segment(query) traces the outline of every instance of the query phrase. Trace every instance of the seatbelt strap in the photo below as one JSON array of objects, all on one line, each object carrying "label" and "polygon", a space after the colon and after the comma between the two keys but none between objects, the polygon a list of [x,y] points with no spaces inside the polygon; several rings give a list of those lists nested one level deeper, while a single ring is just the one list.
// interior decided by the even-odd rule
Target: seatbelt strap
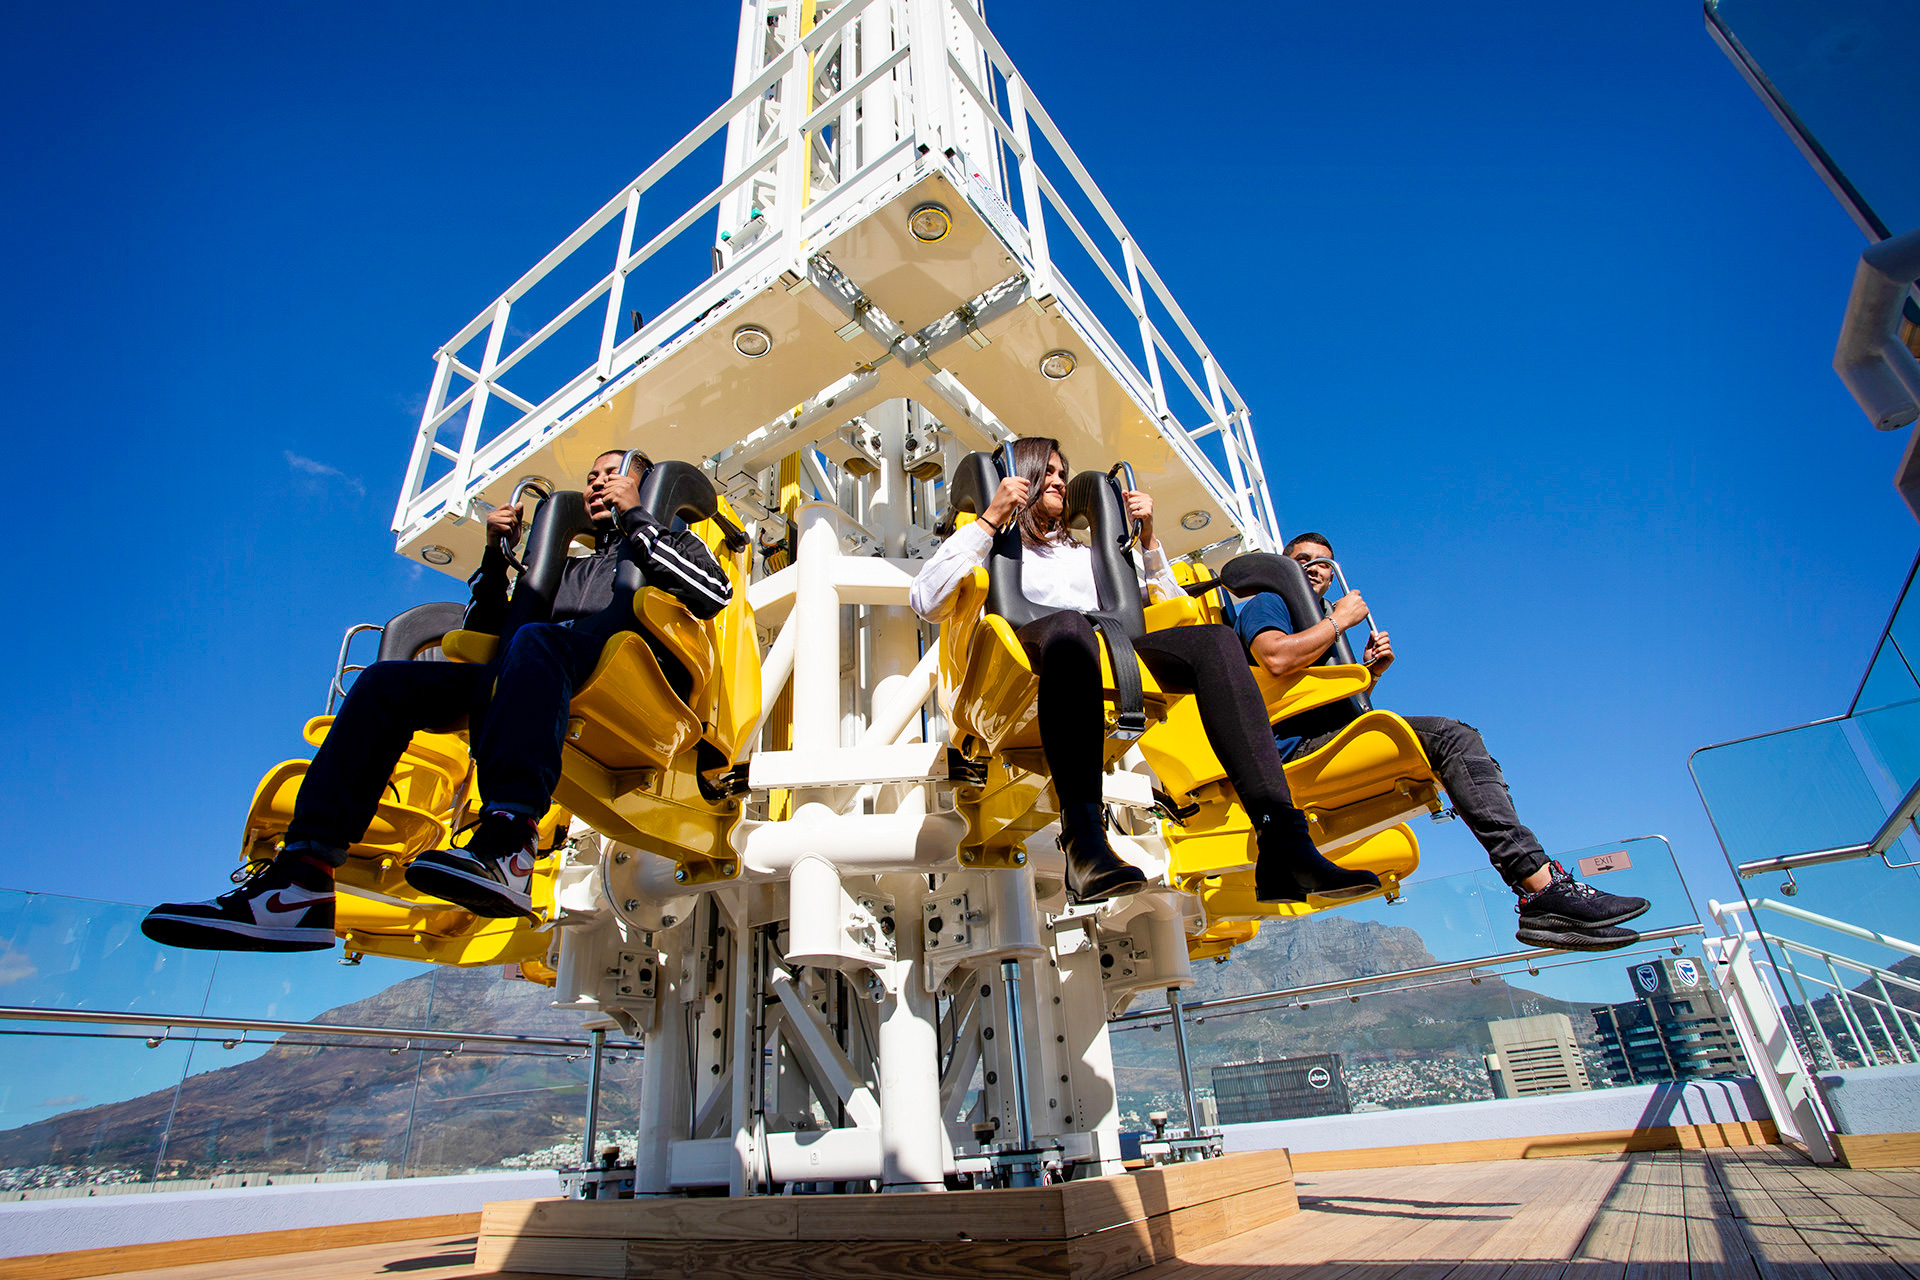
[{"label": "seatbelt strap", "polygon": [[1105,640],[1114,675],[1116,698],[1116,724],[1112,736],[1134,740],[1142,735],[1147,727],[1144,712],[1144,696],[1137,654],[1119,618],[1091,612],[1084,615]]}]

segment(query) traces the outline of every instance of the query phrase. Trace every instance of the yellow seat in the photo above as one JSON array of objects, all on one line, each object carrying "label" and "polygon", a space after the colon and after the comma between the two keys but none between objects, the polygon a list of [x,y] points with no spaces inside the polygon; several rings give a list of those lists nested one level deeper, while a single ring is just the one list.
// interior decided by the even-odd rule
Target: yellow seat
[{"label": "yellow seat", "polygon": [[[416,733],[394,769],[364,838],[348,850],[352,857],[410,856],[448,843],[455,822],[452,808],[470,770],[465,742],[458,733]],[[311,762],[291,759],[272,768],[258,784],[243,828],[242,849],[245,861],[272,857],[271,850],[291,824],[300,785]],[[318,747],[331,727],[332,715],[309,719],[302,732],[307,742]]]},{"label": "yellow seat", "polygon": [[[657,519],[688,518],[688,528],[708,546],[734,586],[731,600],[715,617],[702,621],[664,590],[643,586],[633,596],[636,630],[614,634],[572,701],[556,798],[603,834],[677,861],[687,884],[733,877],[739,870],[727,838],[740,819],[742,801],[729,775],[759,722],[762,701],[759,644],[746,593],[751,567],[749,546],[728,531],[737,529],[737,516],[693,468],[677,462],[658,463],[640,490],[643,506],[662,494]],[[458,661],[491,662],[499,650],[496,636],[459,630],[443,639],[442,651]],[[536,545],[563,553],[566,525],[546,534],[544,502],[529,535],[528,572],[532,572]],[[685,668],[691,683],[684,699],[669,683],[649,638]],[[557,494],[556,521],[585,519],[578,494]],[[682,501],[695,490],[716,518],[701,518]]]},{"label": "yellow seat", "polygon": [[[335,929],[347,952],[460,966],[543,963],[552,941],[547,930],[523,919],[493,919],[474,915],[462,908],[423,896],[405,882],[403,868],[393,860],[371,863],[356,860],[340,872]],[[550,856],[537,861],[529,886],[535,911],[545,920],[553,915],[554,873],[558,859]]]},{"label": "yellow seat", "polygon": [[[1051,797],[1037,719],[1038,682],[1014,621],[1000,612],[1033,609],[1014,587],[1018,576],[1010,576],[999,598],[989,567],[978,567],[964,577],[941,625],[938,694],[954,746],[976,766],[979,783],[955,789],[956,807],[970,826],[961,848],[962,863],[978,867],[1008,867],[1020,864],[1019,844],[1057,818],[1057,805]],[[1074,478],[1068,489],[1068,522],[1088,522],[1096,549],[1112,546],[1126,517],[1117,492],[1106,476],[1090,471]],[[983,509],[1000,477],[999,462],[985,454],[974,454],[963,463],[950,490],[957,528],[971,521]],[[1125,754],[1140,731],[1136,726],[1122,726],[1122,699],[1105,637],[1099,644],[1104,708],[1103,768]],[[1095,571],[1122,618],[1133,608],[1124,593],[1136,589],[1128,561],[1096,552]],[[1140,615],[1148,632],[1197,617],[1195,605],[1184,599],[1145,606]],[[1137,659],[1144,723],[1155,724],[1167,713],[1168,694]],[[1017,534],[1001,534],[988,563],[1006,564],[1009,575],[1018,574]]]},{"label": "yellow seat", "polygon": [[[941,703],[953,728],[953,742],[967,755],[977,757],[1040,747],[1036,700],[1038,682],[1025,649],[1004,617],[984,613],[989,585],[987,569],[974,568],[962,582],[953,611],[943,625],[940,640]],[[1111,657],[1104,642],[1100,645],[1109,759],[1124,753],[1131,740],[1114,738],[1118,709]],[[1166,715],[1167,696],[1142,664],[1141,675],[1144,709],[1150,724]],[[1188,601],[1173,601],[1146,608],[1149,631],[1185,618]]]},{"label": "yellow seat", "polygon": [[1187,940],[1189,960],[1195,962],[1205,959],[1226,960],[1234,947],[1252,941],[1258,934],[1260,927],[1259,920],[1228,920],[1210,924],[1198,934],[1190,935]]},{"label": "yellow seat", "polygon": [[[1393,890],[1418,864],[1418,842],[1403,824],[1421,811],[1439,812],[1439,785],[1410,725],[1391,712],[1366,710],[1319,749],[1284,766],[1295,804],[1306,812],[1316,848],[1335,861],[1393,876]],[[1225,770],[1208,744],[1194,699],[1177,698],[1170,705],[1165,720],[1141,738],[1142,753],[1182,813],[1164,828],[1170,854],[1170,879],[1186,887],[1208,878],[1244,872],[1251,902],[1251,865],[1256,854],[1251,818],[1225,778]],[[1320,665],[1286,677],[1275,677],[1256,667],[1253,671],[1271,724],[1366,693],[1373,677],[1361,664]],[[1197,597],[1202,621],[1220,621],[1216,592]],[[1211,580],[1210,574],[1181,567],[1178,574],[1199,584]],[[1397,830],[1405,834],[1375,846],[1372,839]],[[1294,911],[1268,914],[1300,914],[1322,908],[1310,905]],[[1381,858],[1382,869],[1363,860]]]},{"label": "yellow seat", "polygon": [[1371,871],[1379,876],[1383,887],[1376,893],[1334,900],[1311,897],[1304,903],[1260,903],[1255,897],[1254,870],[1250,865],[1213,875],[1192,877],[1182,881],[1182,887],[1198,895],[1209,926],[1222,921],[1239,921],[1298,916],[1383,895],[1391,902],[1400,896],[1400,885],[1418,866],[1418,843],[1410,827],[1403,824],[1378,833],[1347,848],[1339,858],[1341,865]]}]

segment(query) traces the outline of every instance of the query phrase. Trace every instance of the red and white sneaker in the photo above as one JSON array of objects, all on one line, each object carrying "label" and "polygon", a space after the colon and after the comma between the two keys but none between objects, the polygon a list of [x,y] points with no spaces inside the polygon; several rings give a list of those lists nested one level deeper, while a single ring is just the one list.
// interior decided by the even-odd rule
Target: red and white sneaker
[{"label": "red and white sneaker", "polygon": [[201,950],[284,952],[328,950],[334,946],[335,898],[331,889],[298,884],[287,868],[276,862],[257,870],[233,890],[207,901],[160,904],[142,920],[141,930],[149,938],[164,945]]},{"label": "red and white sneaker", "polygon": [[538,919],[531,902],[530,879],[537,856],[537,825],[533,820],[502,811],[485,812],[467,847],[424,852],[407,865],[405,876],[408,884],[423,894],[463,907],[481,917]]}]

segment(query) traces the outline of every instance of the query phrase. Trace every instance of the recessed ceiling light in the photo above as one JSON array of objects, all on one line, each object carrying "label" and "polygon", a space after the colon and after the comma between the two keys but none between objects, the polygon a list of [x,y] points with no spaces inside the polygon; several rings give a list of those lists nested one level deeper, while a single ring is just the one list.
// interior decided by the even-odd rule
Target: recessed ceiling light
[{"label": "recessed ceiling light", "polygon": [[740,326],[734,333],[732,339],[733,346],[738,353],[748,358],[758,358],[767,354],[772,348],[773,340],[766,330],[758,326],[749,324]]},{"label": "recessed ceiling light", "polygon": [[1063,350],[1056,350],[1045,354],[1039,363],[1039,371],[1049,380],[1065,380],[1075,369],[1078,362],[1070,352]]},{"label": "recessed ceiling light", "polygon": [[951,218],[947,210],[940,204],[930,202],[919,205],[910,213],[908,223],[909,229],[916,239],[928,243],[937,242],[946,236],[951,228]]},{"label": "recessed ceiling light", "polygon": [[431,565],[444,566],[451,564],[455,558],[454,553],[443,545],[431,544],[423,548],[421,552],[422,559]]},{"label": "recessed ceiling light", "polygon": [[1207,527],[1210,523],[1211,517],[1209,512],[1201,509],[1195,509],[1184,514],[1180,519],[1181,526],[1190,531],[1198,531]]}]

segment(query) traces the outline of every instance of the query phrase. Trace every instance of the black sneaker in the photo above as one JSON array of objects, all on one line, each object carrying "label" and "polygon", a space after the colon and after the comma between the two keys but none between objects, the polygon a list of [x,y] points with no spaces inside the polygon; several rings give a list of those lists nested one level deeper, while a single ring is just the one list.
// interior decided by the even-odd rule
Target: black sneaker
[{"label": "black sneaker", "polygon": [[467,847],[425,852],[413,859],[404,872],[407,883],[425,895],[455,904],[483,917],[538,919],[531,903],[530,880],[537,854],[537,824],[532,820],[501,811],[486,812]]},{"label": "black sneaker", "polygon": [[203,950],[286,952],[329,950],[334,946],[335,898],[332,889],[299,884],[286,866],[275,862],[256,871],[236,888],[209,901],[161,904],[147,914],[140,928],[149,939],[167,946]]},{"label": "black sneaker", "polygon": [[1578,928],[1533,928],[1523,924],[1516,930],[1516,939],[1525,945],[1546,949],[1595,952],[1616,950],[1634,945],[1641,940],[1641,935],[1632,929],[1612,926],[1586,926]]},{"label": "black sneaker", "polygon": [[1631,945],[1640,939],[1635,931],[1617,927],[1645,913],[1651,905],[1645,899],[1608,893],[1573,878],[1559,862],[1552,862],[1550,883],[1539,891],[1521,895],[1516,907],[1519,917],[1516,939],[1528,945],[1575,950],[1610,950]]}]

